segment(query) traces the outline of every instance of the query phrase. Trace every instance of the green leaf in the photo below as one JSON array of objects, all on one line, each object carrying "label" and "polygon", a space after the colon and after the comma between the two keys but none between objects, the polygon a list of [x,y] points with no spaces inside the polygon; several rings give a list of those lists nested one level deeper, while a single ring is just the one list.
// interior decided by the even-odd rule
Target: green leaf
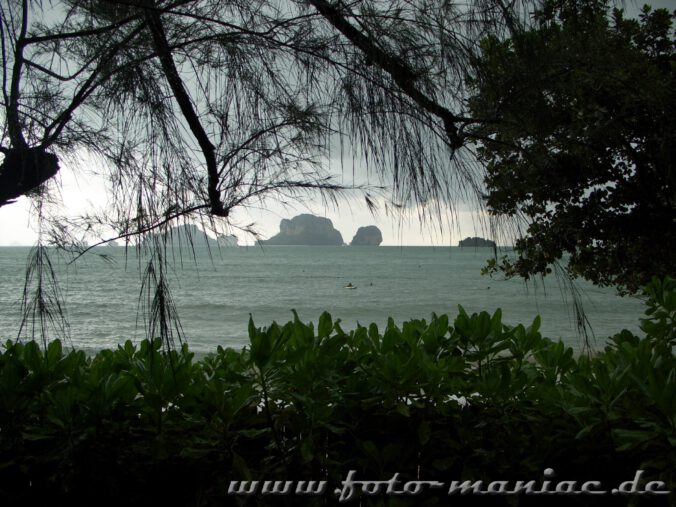
[{"label": "green leaf", "polygon": [[585,437],[589,434],[595,429],[598,424],[599,423],[593,423],[591,424],[586,426],[576,434],[575,439],[581,439]]},{"label": "green leaf", "polygon": [[528,334],[532,334],[537,333],[541,326],[541,319],[540,315],[536,315],[536,316],[533,321],[533,322],[527,331]]},{"label": "green leaf", "polygon": [[49,364],[52,368],[57,364],[62,357],[62,348],[60,340],[56,339],[49,343],[46,354],[47,360]]},{"label": "green leaf", "polygon": [[323,312],[319,318],[318,331],[318,338],[324,338],[328,337],[333,329],[333,324],[331,316],[328,312]]},{"label": "green leaf", "polygon": [[490,325],[492,334],[497,338],[502,335],[502,311],[499,307],[494,313],[491,319],[491,323]]},{"label": "green leaf", "polygon": [[368,329],[368,335],[375,347],[379,346],[380,337],[378,328],[376,324],[375,323],[371,323]]},{"label": "green leaf", "polygon": [[256,331],[256,328],[253,321],[252,314],[249,314],[248,329],[248,333],[250,341],[253,345],[255,340],[258,338]]},{"label": "green leaf", "polygon": [[23,353],[25,362],[29,369],[33,370],[34,372],[38,372],[42,370],[42,354],[38,345],[35,341],[30,341],[25,344]]},{"label": "green leaf", "polygon": [[410,417],[410,412],[409,408],[406,404],[402,403],[398,403],[395,407],[395,411],[400,414],[407,418]]},{"label": "green leaf", "polygon": [[420,424],[418,428],[418,439],[420,444],[423,445],[427,444],[430,438],[431,434],[431,430],[429,422],[427,420],[423,420]]},{"label": "green leaf", "polygon": [[301,441],[300,448],[301,455],[304,462],[307,463],[314,459],[314,447],[312,439],[308,436]]}]

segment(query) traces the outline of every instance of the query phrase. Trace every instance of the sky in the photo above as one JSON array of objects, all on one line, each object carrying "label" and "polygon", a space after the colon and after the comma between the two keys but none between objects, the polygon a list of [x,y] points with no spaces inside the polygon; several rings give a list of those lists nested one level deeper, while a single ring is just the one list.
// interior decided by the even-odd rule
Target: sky
[{"label": "sky", "polygon": [[[264,238],[268,238],[279,232],[279,223],[284,217],[288,219],[302,213],[309,213],[329,218],[341,233],[345,242],[349,243],[359,227],[370,225],[377,225],[383,234],[383,245],[437,245],[442,246],[455,245],[466,236],[482,235],[476,211],[468,207],[459,206],[456,214],[448,213],[422,224],[418,218],[419,210],[414,207],[408,210],[408,216],[393,216],[385,211],[385,201],[381,198],[379,210],[374,217],[368,209],[364,200],[356,196],[341,200],[338,206],[326,206],[321,199],[308,197],[303,203],[285,206],[268,199],[263,208],[236,209],[231,215],[234,223],[242,225],[255,224],[255,230]],[[60,172],[50,186],[59,190],[53,194],[64,212],[71,217],[84,214],[93,209],[100,208],[106,201],[107,192],[102,179],[88,176],[86,168],[96,168],[96,162],[88,159],[86,155],[78,154],[80,160],[75,168],[68,159],[60,159]],[[30,199],[23,197],[14,203],[0,207],[0,246],[25,245],[34,245],[39,236],[36,214]],[[225,232],[237,235],[240,244],[254,244],[255,238],[234,228]],[[103,237],[92,237],[86,239],[90,243],[116,236],[112,230]],[[355,167],[355,174],[365,175],[364,167]],[[336,167],[333,160],[328,161],[332,168]],[[348,179],[351,175],[345,175],[344,180]]]},{"label": "sky", "polygon": [[[385,212],[382,199],[380,210],[375,216],[370,213],[362,199],[353,198],[340,201],[338,207],[327,207],[319,200],[307,199],[303,204],[287,207],[271,202],[267,203],[264,209],[239,209],[233,214],[234,222],[241,224],[255,223],[257,231],[266,239],[278,232],[280,220],[302,213],[311,213],[329,218],[341,233],[345,242],[349,242],[359,227],[369,225],[377,225],[383,233],[383,245],[428,245],[441,246],[456,245],[460,239],[469,236],[491,237],[485,229],[485,218],[470,206],[460,204],[455,215],[449,213],[423,224],[419,221],[417,208],[410,209],[407,217],[393,216]],[[82,213],[105,202],[106,194],[102,181],[89,177],[82,170],[73,171],[65,161],[61,161],[61,169],[58,177],[59,199],[70,215]],[[0,246],[21,245],[33,245],[38,239],[38,227],[29,199],[22,197],[17,202],[0,207]],[[623,3],[629,16],[635,16],[643,2],[628,1]],[[656,8],[676,9],[676,0],[659,0],[650,2]],[[238,236],[240,244],[253,244],[254,238],[234,229],[228,231]],[[90,238],[92,241],[109,238]],[[110,230],[110,238],[114,235]]]},{"label": "sky", "polygon": [[[266,203],[264,208],[236,209],[232,216],[234,223],[243,226],[254,222],[256,230],[266,239],[279,232],[279,221],[304,213],[309,213],[329,218],[341,233],[345,242],[349,243],[359,227],[374,225],[379,227],[383,235],[383,246],[456,246],[459,240],[469,236],[488,236],[481,224],[481,215],[469,206],[459,206],[456,214],[447,213],[440,217],[420,223],[417,208],[411,208],[406,216],[395,216],[387,212],[384,199],[380,199],[378,210],[372,215],[361,196],[356,194],[340,199],[337,206],[327,205],[319,199],[309,197],[302,202],[284,206],[271,200]],[[56,182],[58,190],[55,194],[65,210],[72,216],[96,209],[106,200],[106,189],[102,179],[91,176],[82,167],[72,170],[64,160]],[[0,246],[33,245],[38,239],[38,224],[28,198],[22,197],[14,203],[0,207]],[[237,235],[240,245],[252,245],[255,239],[234,227],[227,232]],[[90,238],[89,242],[115,236],[111,229],[110,235],[103,238]],[[450,221],[455,216],[455,222]]]}]

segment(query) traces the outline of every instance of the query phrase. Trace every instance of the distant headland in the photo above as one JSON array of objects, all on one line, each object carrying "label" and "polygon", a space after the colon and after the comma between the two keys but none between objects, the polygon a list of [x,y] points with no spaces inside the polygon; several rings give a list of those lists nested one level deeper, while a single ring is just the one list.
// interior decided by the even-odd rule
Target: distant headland
[{"label": "distant headland", "polygon": [[[166,234],[167,244],[174,248],[195,246],[196,248],[203,247],[216,248],[226,246],[238,246],[238,238],[233,235],[219,234],[216,239],[213,238],[200,229],[194,224],[185,224],[172,227]],[[154,235],[143,239],[142,244],[150,244]]]},{"label": "distant headland", "polygon": [[496,243],[494,241],[479,237],[467,237],[459,242],[459,247],[490,247],[492,248],[496,246]]}]

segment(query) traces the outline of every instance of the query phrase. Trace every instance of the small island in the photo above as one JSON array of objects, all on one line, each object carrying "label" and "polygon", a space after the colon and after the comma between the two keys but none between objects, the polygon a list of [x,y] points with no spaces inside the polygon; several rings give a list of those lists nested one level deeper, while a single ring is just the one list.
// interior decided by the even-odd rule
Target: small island
[{"label": "small island", "polygon": [[378,246],[382,243],[383,239],[380,229],[377,226],[372,225],[364,227],[360,227],[357,231],[350,244],[350,246]]},{"label": "small island", "polygon": [[229,234],[219,234],[217,237],[217,242],[219,246],[224,246],[229,247],[234,246],[238,246],[238,240],[237,236]]},{"label": "small island", "polygon": [[343,246],[343,239],[341,233],[334,228],[330,219],[309,214],[302,214],[290,219],[283,219],[280,223],[280,232],[271,238],[260,242],[262,245],[297,245],[320,246]]},{"label": "small island", "polygon": [[[224,246],[238,246],[238,240],[236,236],[230,235],[220,234],[216,240],[203,231],[196,224],[183,224],[172,227],[165,233],[167,245],[173,248],[182,248],[191,247],[200,248],[207,247],[217,249]],[[161,239],[160,234],[155,233],[143,239],[142,245],[150,245],[156,236]]]},{"label": "small island", "polygon": [[496,243],[494,241],[479,237],[467,237],[459,242],[459,247],[489,247],[493,248],[496,247]]}]

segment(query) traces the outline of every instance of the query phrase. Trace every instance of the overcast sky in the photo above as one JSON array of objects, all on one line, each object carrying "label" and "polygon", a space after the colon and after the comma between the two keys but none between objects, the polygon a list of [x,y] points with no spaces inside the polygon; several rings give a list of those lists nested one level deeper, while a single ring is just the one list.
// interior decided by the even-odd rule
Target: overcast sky
[{"label": "overcast sky", "polygon": [[[455,221],[451,224],[450,213],[433,222],[421,225],[415,209],[411,210],[409,218],[394,217],[387,214],[382,205],[377,216],[372,216],[362,199],[354,198],[342,201],[338,208],[324,206],[321,201],[308,199],[305,204],[287,208],[271,202],[265,205],[265,209],[238,209],[234,215],[235,222],[244,225],[254,221],[257,229],[263,237],[270,237],[277,232],[281,218],[290,218],[301,213],[311,213],[329,218],[341,233],[345,242],[349,243],[359,226],[377,225],[383,233],[383,245],[456,245],[459,240],[467,236],[489,236],[475,209],[460,206]],[[62,202],[72,216],[84,212],[92,206],[97,207],[106,201],[104,184],[94,178],[87,178],[81,171],[73,172],[68,166],[66,161],[62,161],[59,176]],[[0,207],[0,246],[34,244],[38,238],[37,223],[30,213],[31,202],[22,196],[16,203]],[[676,0],[659,0],[648,2],[655,8],[676,9]],[[637,6],[646,2],[623,2],[627,13],[634,16],[639,12]],[[238,237],[241,244],[252,244],[253,239],[236,230],[232,230]]]},{"label": "overcast sky", "polygon": [[[278,233],[280,220],[302,213],[311,213],[329,218],[341,233],[345,242],[349,243],[359,227],[369,225],[377,225],[383,233],[383,245],[428,245],[441,246],[456,245],[459,240],[467,236],[486,235],[477,212],[467,206],[459,208],[456,222],[452,224],[450,212],[439,219],[420,223],[415,207],[404,217],[394,216],[386,211],[383,199],[375,216],[368,210],[362,197],[356,193],[339,201],[338,207],[327,205],[317,198],[308,198],[302,203],[285,206],[270,200],[264,208],[259,207],[235,210],[232,221],[242,226],[253,222],[261,235],[266,238]],[[105,202],[106,194],[103,182],[95,177],[88,177],[80,167],[76,172],[68,169],[67,162],[63,161],[58,180],[58,195],[69,215],[75,215],[101,207]],[[32,245],[38,238],[37,222],[30,212],[31,204],[29,199],[22,197],[15,203],[0,207],[0,246],[21,245]],[[240,244],[253,244],[254,238],[232,228],[231,233],[238,236]]]}]

